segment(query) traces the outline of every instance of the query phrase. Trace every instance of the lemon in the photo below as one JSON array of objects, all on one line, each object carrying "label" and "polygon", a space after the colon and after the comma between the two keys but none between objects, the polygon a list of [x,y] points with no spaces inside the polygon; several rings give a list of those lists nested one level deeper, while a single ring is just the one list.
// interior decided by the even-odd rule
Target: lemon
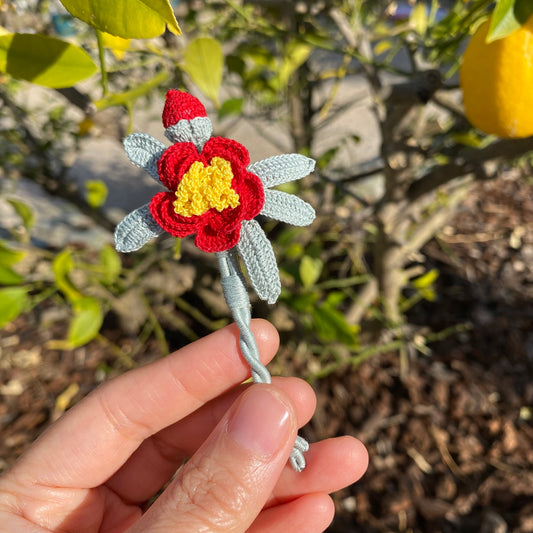
[{"label": "lemon", "polygon": [[533,135],[533,15],[524,25],[504,38],[488,43],[486,41],[490,21],[483,23],[474,34],[465,51],[460,72],[460,84],[463,95],[463,101],[466,115],[471,124],[487,134],[493,134],[503,138],[519,138]]}]

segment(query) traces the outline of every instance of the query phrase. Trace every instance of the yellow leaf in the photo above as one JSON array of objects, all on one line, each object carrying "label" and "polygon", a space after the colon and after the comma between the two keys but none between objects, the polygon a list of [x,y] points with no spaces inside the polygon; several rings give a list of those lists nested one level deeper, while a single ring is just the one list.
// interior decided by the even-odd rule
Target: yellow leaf
[{"label": "yellow leaf", "polygon": [[212,100],[217,108],[219,107],[218,95],[222,80],[224,58],[221,44],[214,39],[206,37],[199,37],[190,42],[185,52],[183,67],[192,80],[196,85],[208,98]]},{"label": "yellow leaf", "polygon": [[94,126],[94,122],[91,118],[87,117],[85,117],[78,125],[78,135],[83,136],[84,136],[88,135],[90,131],[93,127]]},{"label": "yellow leaf", "polygon": [[76,383],[71,383],[57,398],[55,404],[55,414],[62,414],[68,407],[73,399],[79,391],[79,385]]},{"label": "yellow leaf", "polygon": [[385,52],[389,50],[392,46],[392,45],[391,41],[387,40],[380,40],[374,47],[374,52],[376,55],[380,55]]},{"label": "yellow leaf", "polygon": [[101,32],[102,40],[104,47],[110,49],[113,54],[118,60],[122,60],[124,56],[126,51],[129,49],[131,40],[116,36],[110,34],[105,32]]}]

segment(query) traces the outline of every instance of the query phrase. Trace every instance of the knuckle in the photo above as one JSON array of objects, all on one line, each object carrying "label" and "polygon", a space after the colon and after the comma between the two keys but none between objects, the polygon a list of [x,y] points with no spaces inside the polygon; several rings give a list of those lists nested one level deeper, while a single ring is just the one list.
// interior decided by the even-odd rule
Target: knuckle
[{"label": "knuckle", "polygon": [[171,498],[179,508],[182,515],[187,518],[189,524],[193,521],[198,524],[198,531],[226,533],[239,530],[248,513],[248,502],[252,484],[247,483],[231,470],[218,463],[213,457],[204,456],[198,459],[193,458],[184,466],[182,476],[178,475],[172,488]]},{"label": "knuckle", "polygon": [[133,409],[129,412],[122,408],[119,403],[110,402],[106,394],[98,394],[96,397],[100,408],[105,418],[110,425],[113,431],[117,433],[123,438],[129,440],[139,440],[141,435],[146,436],[150,435],[150,428],[139,419],[134,416],[135,411]]}]

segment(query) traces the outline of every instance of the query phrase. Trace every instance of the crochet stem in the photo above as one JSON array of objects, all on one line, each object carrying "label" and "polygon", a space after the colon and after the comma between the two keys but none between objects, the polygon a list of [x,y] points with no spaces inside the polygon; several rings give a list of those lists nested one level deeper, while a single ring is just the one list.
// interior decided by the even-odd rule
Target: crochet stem
[{"label": "crochet stem", "polygon": [[237,260],[234,252],[230,251],[217,253],[221,274],[221,281],[226,302],[240,331],[240,344],[241,352],[244,358],[250,366],[254,382],[259,383],[271,383],[271,378],[270,373],[260,361],[259,354],[255,338],[250,328],[251,314],[249,297],[245,286],[245,282],[238,266]]},{"label": "crochet stem", "polygon": [[[261,362],[255,338],[250,328],[251,314],[250,300],[243,276],[238,263],[235,250],[233,249],[228,251],[218,252],[217,257],[221,273],[221,279],[224,296],[226,301],[240,332],[240,347],[242,355],[251,368],[252,378],[255,383],[271,383],[271,377],[269,371]],[[302,453],[310,449],[306,440],[298,436],[290,456],[290,462],[294,469],[299,472],[305,468],[305,459]]]}]

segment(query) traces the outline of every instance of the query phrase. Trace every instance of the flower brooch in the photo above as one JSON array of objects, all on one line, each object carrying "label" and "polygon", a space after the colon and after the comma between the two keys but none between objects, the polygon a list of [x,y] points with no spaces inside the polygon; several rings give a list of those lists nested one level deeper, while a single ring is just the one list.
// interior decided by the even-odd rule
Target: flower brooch
[{"label": "flower brooch", "polygon": [[[212,136],[212,125],[201,102],[190,94],[172,89],[167,94],[163,114],[164,135],[173,143],[169,148],[148,134],[134,133],[125,138],[124,145],[130,161],[147,172],[168,190],[156,194],[149,203],[128,214],[118,225],[115,232],[116,249],[121,252],[131,252],[139,249],[150,240],[165,232],[179,238],[195,235],[195,245],[203,251],[216,253],[221,272],[224,295],[240,331],[240,347],[243,356],[250,365],[254,382],[270,383],[270,374],[260,361],[256,343],[249,326],[251,318],[250,303],[244,277],[239,264],[238,255],[242,260],[250,283],[260,298],[274,304],[280,294],[281,286],[277,263],[271,244],[255,217],[261,215],[298,226],[309,225],[315,218],[314,209],[298,197],[272,188],[278,185],[305,177],[314,170],[315,161],[300,154],[288,154],[275,156],[250,164],[248,150],[235,140]],[[307,442],[298,436],[290,460],[297,472],[305,467],[303,452],[309,448]]]}]

